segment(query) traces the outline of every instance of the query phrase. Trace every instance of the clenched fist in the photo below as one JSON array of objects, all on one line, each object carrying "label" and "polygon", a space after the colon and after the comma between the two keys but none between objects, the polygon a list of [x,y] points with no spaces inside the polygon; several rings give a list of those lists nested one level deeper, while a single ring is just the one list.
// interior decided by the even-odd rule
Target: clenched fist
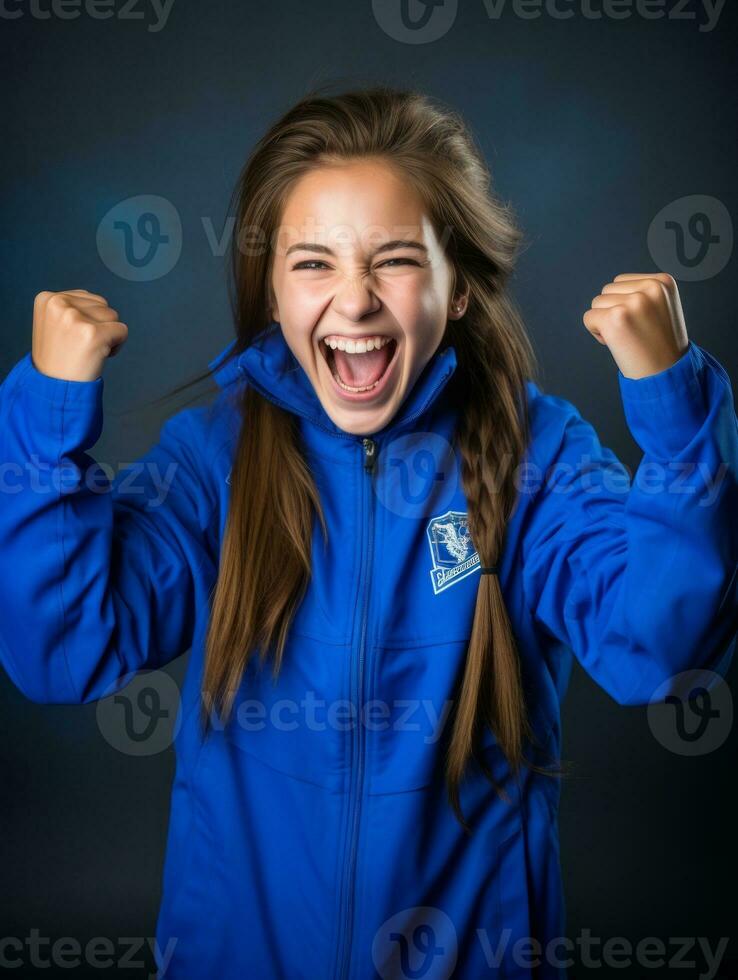
[{"label": "clenched fist", "polygon": [[37,371],[62,380],[91,381],[101,377],[104,361],[118,352],[127,339],[128,327],[118,320],[118,312],[110,307],[102,296],[80,289],[57,292],[44,291],[35,296],[33,316],[32,359]]},{"label": "clenched fist", "polygon": [[590,309],[584,314],[583,321],[588,330],[600,343],[608,347],[620,371],[626,378],[639,379],[664,371],[675,364],[687,350],[689,342],[678,288],[675,279],[667,273],[619,274],[593,299]]}]

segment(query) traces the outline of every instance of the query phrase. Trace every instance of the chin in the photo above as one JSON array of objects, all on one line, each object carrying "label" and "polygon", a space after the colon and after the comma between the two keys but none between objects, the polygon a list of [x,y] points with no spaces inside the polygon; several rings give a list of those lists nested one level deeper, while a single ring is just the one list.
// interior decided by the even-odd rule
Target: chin
[{"label": "chin", "polygon": [[[347,409],[343,406],[337,405],[332,400],[328,411],[328,407],[324,402],[324,407],[334,423],[347,433],[358,436],[371,435],[388,425],[396,413],[395,409],[388,406],[366,407],[363,412]],[[360,413],[363,418],[358,418]]]}]

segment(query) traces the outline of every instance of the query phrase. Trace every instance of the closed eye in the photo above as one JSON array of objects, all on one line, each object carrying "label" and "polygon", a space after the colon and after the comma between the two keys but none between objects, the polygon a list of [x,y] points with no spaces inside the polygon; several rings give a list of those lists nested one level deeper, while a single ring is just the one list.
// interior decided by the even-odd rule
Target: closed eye
[{"label": "closed eye", "polygon": [[[302,269],[315,268],[319,266],[327,267],[323,261],[319,260],[305,260],[293,266],[293,270]],[[421,264],[415,260],[407,258],[393,258],[379,264],[379,268],[394,262],[405,263],[417,266]]]}]

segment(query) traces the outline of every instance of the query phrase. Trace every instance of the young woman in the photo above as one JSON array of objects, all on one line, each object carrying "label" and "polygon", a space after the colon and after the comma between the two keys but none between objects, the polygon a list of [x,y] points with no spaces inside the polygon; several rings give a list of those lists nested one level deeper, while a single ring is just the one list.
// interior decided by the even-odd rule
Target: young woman
[{"label": "young woman", "polygon": [[713,356],[687,337],[676,284],[668,274],[625,273],[605,285],[583,321],[613,356],[626,420],[644,455],[634,480],[568,400],[542,392],[520,314],[506,291],[520,237],[461,118],[421,94],[380,87],[331,97],[311,93],[260,140],[239,179],[233,254],[236,336],[208,368],[221,388],[211,405],[181,409],[164,424],[158,445],[109,483],[88,452],[102,432],[103,365],[126,341],[128,330],[102,296],[79,289],[36,296],[32,348],[1,384],[2,459],[15,465],[0,513],[0,657],[12,681],[34,702],[85,703],[119,691],[137,670],[158,668],[191,648],[176,731],[176,765],[157,938],[160,977],[307,978],[561,976],[574,947],[565,937],[558,845],[560,706],[574,656],[619,704],[643,704],[680,692],[681,671],[725,672],[735,647],[738,437],[730,378]]}]

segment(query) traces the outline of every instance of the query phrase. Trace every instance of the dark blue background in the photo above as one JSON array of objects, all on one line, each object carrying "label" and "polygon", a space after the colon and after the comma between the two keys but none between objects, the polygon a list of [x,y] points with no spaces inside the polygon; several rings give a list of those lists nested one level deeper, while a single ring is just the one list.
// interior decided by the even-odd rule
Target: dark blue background
[{"label": "dark blue background", "polygon": [[[450,31],[430,44],[400,44],[380,29],[370,3],[175,3],[163,30],[151,31],[151,7],[139,1],[142,20],[36,19],[27,4],[6,2],[21,18],[0,17],[4,85],[2,176],[2,298],[0,372],[3,376],[30,347],[33,296],[42,289],[86,288],[104,295],[130,327],[129,341],[105,371],[106,427],[93,455],[116,467],[145,451],[176,403],[120,415],[200,371],[232,336],[223,259],[209,247],[203,218],[221,235],[234,182],[254,141],[308,86],[334,80],[340,88],[380,81],[423,88],[463,111],[491,165],[495,188],[516,210],[528,240],[513,285],[543,367],[543,387],[572,401],[633,471],[641,456],[624,423],[613,359],[586,331],[581,319],[593,296],[619,272],[657,271],[647,245],[648,226],[663,206],[690,194],[710,195],[736,214],[735,4],[728,4],[714,31],[700,31],[699,20],[589,19],[574,2],[575,17],[524,19],[509,9],[497,20],[489,18],[483,0],[462,2]],[[713,946],[734,928],[736,848],[730,793],[735,776],[736,732],[712,754],[692,759],[665,751],[650,734],[645,709],[618,707],[576,666],[564,712],[565,756],[577,765],[564,790],[560,834],[571,937],[587,928],[600,937],[707,937]],[[0,936],[27,936],[33,926],[49,937],[154,936],[173,755],[135,759],[112,750],[97,730],[94,706],[39,706],[24,699],[4,674],[0,680],[0,867]],[[105,267],[96,248],[97,225],[115,203],[141,193],[171,200],[182,220],[182,255],[172,271],[153,282],[128,282]],[[736,383],[735,257],[717,276],[679,284],[690,337],[718,357]],[[663,975],[633,967],[618,976]],[[168,669],[181,680],[186,656]]]}]

